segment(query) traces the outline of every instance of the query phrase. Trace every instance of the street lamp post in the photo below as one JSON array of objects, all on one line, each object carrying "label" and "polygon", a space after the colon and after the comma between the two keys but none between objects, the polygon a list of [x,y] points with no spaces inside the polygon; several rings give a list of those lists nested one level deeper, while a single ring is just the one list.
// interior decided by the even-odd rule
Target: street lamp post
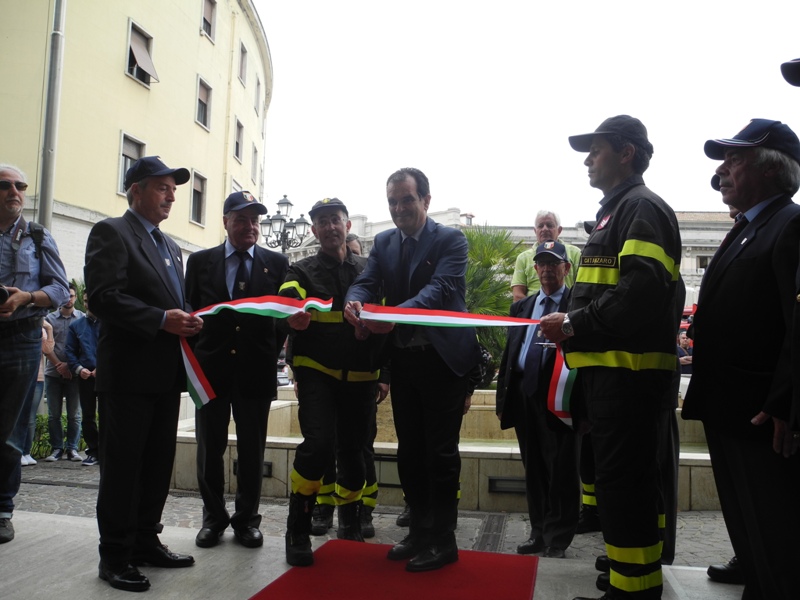
[{"label": "street lamp post", "polygon": [[262,234],[266,245],[272,248],[280,247],[282,253],[286,253],[289,248],[299,247],[308,233],[310,223],[304,218],[303,214],[296,220],[289,218],[293,205],[286,195],[278,203],[278,211],[272,217],[265,215],[260,225]]}]

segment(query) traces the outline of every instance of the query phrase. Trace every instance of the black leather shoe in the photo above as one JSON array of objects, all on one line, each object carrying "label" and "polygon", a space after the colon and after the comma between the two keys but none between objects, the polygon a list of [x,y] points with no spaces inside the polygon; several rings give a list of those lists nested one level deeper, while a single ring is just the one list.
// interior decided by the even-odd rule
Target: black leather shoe
[{"label": "black leather shoe", "polygon": [[599,515],[596,506],[582,505],[576,530],[576,534],[580,534],[601,531],[601,527]]},{"label": "black leather shoe", "polygon": [[131,563],[135,565],[139,565],[147,563],[153,566],[165,568],[178,568],[189,567],[194,564],[194,557],[187,555],[177,554],[169,551],[168,547],[162,544],[152,545],[153,546],[135,548],[132,554]]},{"label": "black leather shoe", "polygon": [[744,575],[740,564],[735,555],[727,564],[721,565],[710,565],[706,573],[710,579],[715,582],[721,583],[740,584],[744,584]]},{"label": "black leather shoe", "polygon": [[545,549],[543,556],[549,558],[561,558],[561,559],[565,558],[565,551],[564,549],[552,546],[550,546]]},{"label": "black leather shoe", "polygon": [[545,546],[544,542],[542,538],[536,537],[538,538],[531,538],[519,545],[518,545],[516,550],[518,554],[532,554],[540,552],[544,550]]},{"label": "black leather shoe", "polygon": [[217,531],[211,528],[203,527],[199,531],[196,537],[195,542],[198,547],[205,548],[209,548],[217,545],[224,532],[222,531]]},{"label": "black leather shoe", "polygon": [[406,504],[401,514],[397,516],[396,522],[397,527],[409,527],[411,522],[411,512],[410,505]]},{"label": "black leather shoe", "polygon": [[426,547],[426,540],[422,536],[415,534],[409,534],[402,540],[391,548],[387,554],[388,560],[405,560],[410,559],[420,553]]},{"label": "black leather shoe", "polygon": [[255,548],[263,546],[263,536],[259,529],[254,527],[244,527],[246,528],[234,529],[234,536],[242,546],[249,548]]},{"label": "black leather shoe", "polygon": [[610,573],[600,573],[596,580],[596,587],[601,591],[607,591],[610,586]]},{"label": "black leather shoe", "polygon": [[137,568],[130,564],[117,567],[108,564],[101,560],[99,564],[99,578],[108,582],[111,587],[125,591],[140,592],[147,591],[150,587],[150,581]]},{"label": "black leather shoe", "polygon": [[458,549],[455,541],[442,544],[432,544],[428,545],[418,554],[409,561],[406,566],[406,571],[411,572],[424,572],[438,569],[448,564],[455,563],[458,559]]},{"label": "black leather shoe", "polygon": [[595,569],[602,572],[607,573],[610,571],[610,558],[606,555],[601,555],[596,558],[595,565]]}]

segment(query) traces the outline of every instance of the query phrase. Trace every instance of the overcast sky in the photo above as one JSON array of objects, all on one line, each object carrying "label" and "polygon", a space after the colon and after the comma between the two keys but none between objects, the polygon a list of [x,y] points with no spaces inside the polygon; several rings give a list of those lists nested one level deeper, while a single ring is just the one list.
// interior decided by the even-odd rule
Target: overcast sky
[{"label": "overcast sky", "polygon": [[285,193],[294,203],[295,218],[323,197],[338,196],[354,214],[365,214],[373,221],[386,219],[385,179],[397,168],[414,165],[430,176],[433,210],[457,207],[492,225],[532,224],[536,211],[546,208],[559,212],[565,225],[594,217],[602,194],[589,186],[582,154],[572,151],[567,136],[592,131],[607,117],[626,113],[643,120],[656,151],[644,181],[676,210],[721,211],[721,200],[708,184],[717,163],[705,157],[702,144],[709,138],[731,137],[755,117],[781,120],[800,132],[800,90],[783,81],[780,63],[800,56],[800,3],[795,0],[594,1],[576,0],[555,3],[515,0],[402,0],[254,0],[267,35],[274,67],[274,89],[267,119],[265,202],[271,211]]}]

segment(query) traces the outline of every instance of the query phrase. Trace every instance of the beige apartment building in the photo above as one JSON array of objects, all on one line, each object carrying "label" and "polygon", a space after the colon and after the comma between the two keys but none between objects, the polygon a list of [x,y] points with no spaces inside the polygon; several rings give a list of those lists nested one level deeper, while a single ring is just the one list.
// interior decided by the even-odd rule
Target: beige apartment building
[{"label": "beige apartment building", "polygon": [[120,216],[128,207],[121,183],[126,169],[140,156],[159,155],[168,166],[189,168],[193,178],[178,189],[177,198],[164,229],[188,252],[219,244],[224,237],[221,214],[222,201],[231,191],[245,189],[261,198],[265,141],[265,120],[272,93],[272,64],[266,36],[252,0],[4,0],[0,45],[0,109],[5,129],[0,137],[0,162],[15,164],[26,172],[29,180],[27,218],[41,220],[39,197],[51,37],[57,3],[66,7],[63,34],[63,66],[53,184],[53,211],[51,228],[71,278],[82,279],[86,236],[94,223],[108,216]]}]

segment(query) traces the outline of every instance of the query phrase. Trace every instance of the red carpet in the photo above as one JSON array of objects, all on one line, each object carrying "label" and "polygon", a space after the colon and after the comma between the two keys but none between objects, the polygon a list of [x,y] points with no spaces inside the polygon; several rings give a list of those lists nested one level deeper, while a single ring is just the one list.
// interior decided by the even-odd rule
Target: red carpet
[{"label": "red carpet", "polygon": [[505,600],[532,600],[538,561],[538,557],[459,550],[459,561],[436,571],[420,573],[405,572],[406,561],[388,561],[386,555],[391,546],[330,539],[314,553],[315,562],[312,567],[293,567],[254,596],[250,600],[352,600],[357,597],[367,596],[382,600],[468,600],[478,598],[501,598]]}]

